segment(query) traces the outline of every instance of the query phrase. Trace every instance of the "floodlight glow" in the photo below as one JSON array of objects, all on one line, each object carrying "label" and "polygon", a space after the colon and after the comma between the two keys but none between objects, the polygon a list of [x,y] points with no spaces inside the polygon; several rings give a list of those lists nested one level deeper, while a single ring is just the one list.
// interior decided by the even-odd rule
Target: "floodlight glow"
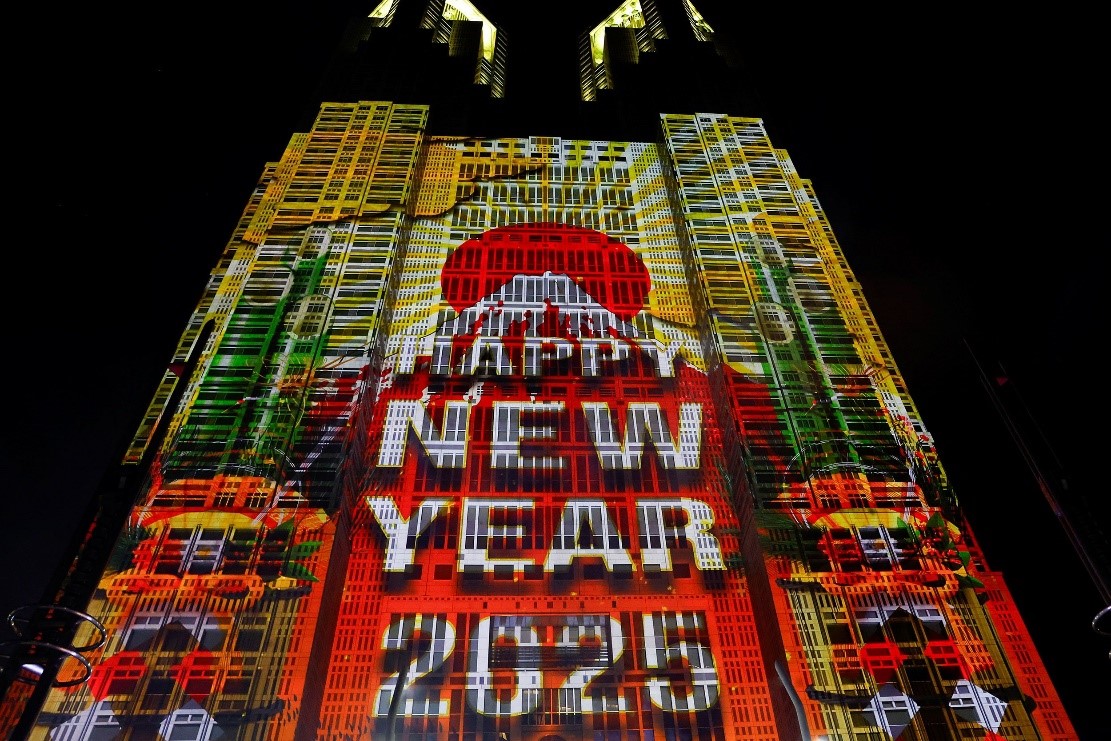
[{"label": "floodlight glow", "polygon": [[605,29],[609,27],[640,28],[645,27],[644,14],[639,0],[626,0],[590,32],[592,58],[595,65],[603,64],[604,40]]}]

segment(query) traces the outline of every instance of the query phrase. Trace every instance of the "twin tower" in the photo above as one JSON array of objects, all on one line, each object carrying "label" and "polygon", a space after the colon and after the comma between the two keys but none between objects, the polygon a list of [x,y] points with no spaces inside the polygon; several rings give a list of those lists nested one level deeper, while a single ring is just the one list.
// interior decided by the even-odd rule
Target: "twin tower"
[{"label": "twin tower", "polygon": [[604,15],[582,15],[576,48],[528,32],[539,21],[477,0],[386,0],[359,17],[339,44],[315,117],[262,172],[121,465],[120,482],[58,594],[88,620],[29,650],[55,688],[12,683],[3,719],[40,739],[404,739],[565,741],[591,739],[1071,739],[1071,725],[999,574],[989,569],[965,522],[928,433],[814,191],[741,97],[739,63],[715,30],[722,24],[687,0],[627,0]]}]

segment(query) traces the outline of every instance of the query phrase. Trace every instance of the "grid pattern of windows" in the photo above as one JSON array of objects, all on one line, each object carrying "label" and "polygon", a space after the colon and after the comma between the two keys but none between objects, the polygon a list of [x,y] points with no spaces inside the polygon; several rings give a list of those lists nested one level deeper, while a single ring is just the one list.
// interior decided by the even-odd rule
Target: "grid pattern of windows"
[{"label": "grid pattern of windows", "polygon": [[[311,131],[293,136],[280,161],[268,164],[182,338],[175,357],[127,456],[139,462],[164,414],[169,431],[91,607],[111,631],[92,682],[70,693],[52,693],[44,720],[55,738],[100,738],[140,726],[169,739],[394,736],[451,740],[557,736],[779,739],[799,724],[774,671],[788,678],[813,734],[841,738],[939,734],[1067,737],[1067,721],[1050,701],[1044,724],[1016,697],[1052,695],[1001,584],[966,534],[934,449],[813,192],[756,120],[709,114],[661,116],[661,144],[572,140],[551,136],[490,140],[425,138],[426,107],[366,101],[324,104]],[[662,30],[653,2],[619,7],[621,33],[602,32],[610,55],[633,57]],[[430,28],[459,49],[488,31],[466,2],[429,3]],[[491,35],[475,79],[496,89],[498,41]],[[712,34],[690,2],[683,12],[702,39]],[[393,3],[373,12],[373,24],[391,24]],[[978,592],[1004,606],[989,615]]]}]

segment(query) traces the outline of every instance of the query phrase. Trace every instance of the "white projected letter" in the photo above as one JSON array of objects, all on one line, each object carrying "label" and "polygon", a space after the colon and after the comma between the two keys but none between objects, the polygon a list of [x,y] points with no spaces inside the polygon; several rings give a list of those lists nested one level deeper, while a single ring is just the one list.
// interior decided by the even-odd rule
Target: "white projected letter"
[{"label": "white projected letter", "polygon": [[387,546],[384,561],[384,570],[388,572],[401,572],[414,563],[416,542],[421,533],[439,516],[448,510],[450,499],[429,499],[423,500],[414,514],[408,519],[403,517],[392,498],[383,496],[367,496],[366,501],[387,539]]},{"label": "white projected letter", "polygon": [[403,465],[410,426],[417,435],[430,462],[438,468],[465,468],[470,405],[465,401],[446,401],[442,431],[437,431],[423,403],[418,400],[390,400],[388,407],[378,457],[378,465],[385,467],[399,467]]},{"label": "white projected letter", "polygon": [[682,403],[679,410],[679,444],[677,448],[665,417],[658,403],[628,403],[623,440],[619,440],[611,416],[609,405],[603,402],[583,402],[582,406],[588,430],[603,470],[636,470],[640,468],[646,443],[651,442],[661,466],[667,469],[695,469],[699,467],[701,439],[702,407],[697,403]]}]

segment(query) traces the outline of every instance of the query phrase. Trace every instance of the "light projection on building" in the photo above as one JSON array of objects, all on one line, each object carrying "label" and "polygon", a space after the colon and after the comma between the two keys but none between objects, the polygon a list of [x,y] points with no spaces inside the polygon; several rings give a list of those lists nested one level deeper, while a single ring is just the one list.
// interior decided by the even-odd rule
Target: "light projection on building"
[{"label": "light projection on building", "polygon": [[[737,561],[737,538],[715,532],[715,527],[740,529],[719,470],[704,471],[704,446],[720,446],[701,353],[690,330],[644,314],[656,252],[674,261],[674,248],[644,251],[644,259],[622,241],[591,228],[548,222],[510,225],[484,231],[449,251],[440,273],[442,302],[411,305],[416,330],[396,338],[371,420],[366,505],[371,517],[367,553],[392,583],[376,610],[400,616],[381,627],[381,648],[400,654],[427,633],[428,653],[413,657],[428,695],[408,717],[450,718],[454,706],[476,717],[472,728],[494,730],[502,720],[541,728],[575,724],[591,714],[644,715],[715,713],[722,685],[711,644],[714,606],[701,581],[703,571],[724,595],[740,589],[740,574],[727,571],[725,547]],[[405,685],[396,669],[380,675],[375,717],[397,720],[391,698]],[[444,670],[458,653],[468,672],[456,678]],[[431,598],[442,604],[436,613],[416,611]]]},{"label": "light projection on building", "polygon": [[142,456],[159,419],[168,414],[169,432],[91,608],[110,633],[87,683],[53,690],[35,731],[43,738],[290,739],[720,739],[969,737],[1067,739],[1070,727],[997,574],[982,567],[927,433],[809,184],[768,140],[760,120],[709,114],[661,116],[661,143],[563,140],[558,138],[440,139],[426,136],[424,106],[365,102],[323,105],[316,124],[267,169],[182,339],[175,362],[187,357],[207,325],[200,361],[177,408],[163,408],[178,378],[170,370],[129,455]]}]

